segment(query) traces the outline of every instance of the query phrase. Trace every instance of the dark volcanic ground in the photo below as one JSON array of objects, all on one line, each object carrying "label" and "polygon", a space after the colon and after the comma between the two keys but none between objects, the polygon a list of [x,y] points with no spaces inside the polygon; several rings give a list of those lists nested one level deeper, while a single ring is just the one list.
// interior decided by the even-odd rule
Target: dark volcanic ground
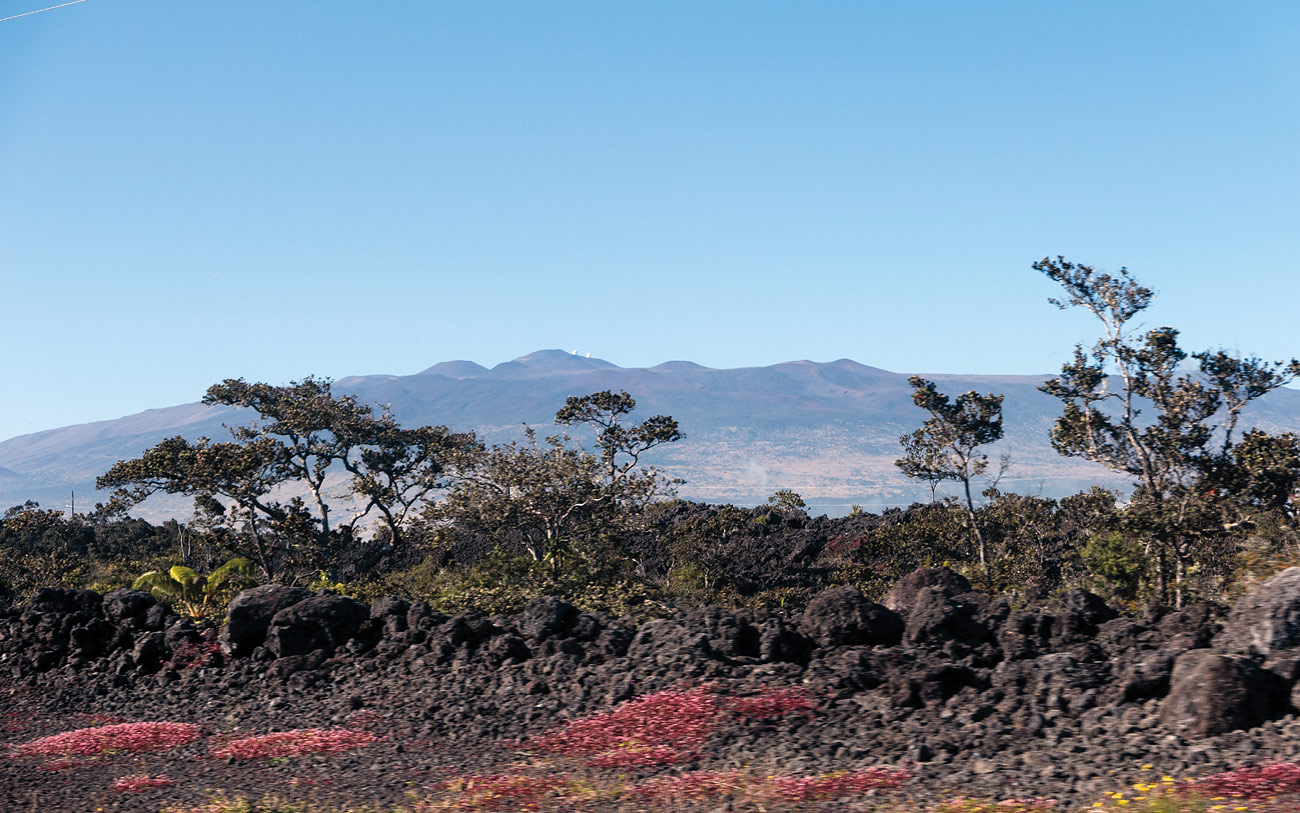
[{"label": "dark volcanic ground", "polygon": [[[799,616],[709,609],[640,625],[586,614],[553,599],[539,599],[515,617],[445,616],[388,598],[371,605],[273,585],[239,595],[219,636],[225,652],[197,666],[218,631],[196,629],[138,592],[45,591],[30,604],[0,611],[0,743],[9,746],[104,721],[195,722],[217,735],[350,726],[384,735],[382,741],[350,753],[250,763],[211,758],[204,740],[163,753],[109,755],[65,770],[41,770],[42,758],[10,756],[0,761],[0,810],[158,810],[163,803],[206,802],[213,790],[344,803],[401,802],[455,772],[489,773],[533,760],[503,745],[653,691],[708,681],[731,696],[754,695],[761,687],[804,686],[818,702],[814,714],[767,721],[738,718],[716,730],[701,760],[685,767],[752,767],[786,775],[892,764],[915,770],[908,796],[1051,797],[1077,808],[1140,777],[1201,775],[1251,763],[1300,760],[1300,726],[1291,697],[1300,669],[1300,571],[1292,569],[1263,584],[1230,610],[1205,605],[1138,618],[1125,617],[1082,590],[1027,608],[973,592],[963,578],[945,570],[920,571],[902,581],[879,606],[849,587],[826,591]],[[163,773],[177,781],[172,787],[138,794],[114,794],[109,785],[123,775]]]}]

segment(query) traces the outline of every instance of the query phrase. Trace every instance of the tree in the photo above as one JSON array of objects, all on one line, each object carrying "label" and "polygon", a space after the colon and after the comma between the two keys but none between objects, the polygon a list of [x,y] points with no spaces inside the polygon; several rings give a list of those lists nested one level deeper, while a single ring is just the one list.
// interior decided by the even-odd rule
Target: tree
[{"label": "tree", "polygon": [[781,513],[792,514],[805,510],[807,506],[801,495],[789,489],[779,489],[767,499],[768,504]]},{"label": "tree", "polygon": [[1131,322],[1149,307],[1155,294],[1122,268],[1115,276],[1058,257],[1035,262],[1032,267],[1063,287],[1066,298],[1048,300],[1060,308],[1081,307],[1101,321],[1103,336],[1088,350],[1079,344],[1059,375],[1039,388],[1062,401],[1063,412],[1052,429],[1051,442],[1060,454],[1091,460],[1134,477],[1135,489],[1126,518],[1127,529],[1144,537],[1146,556],[1154,561],[1159,597],[1168,598],[1167,566],[1172,565],[1174,603],[1182,607],[1187,570],[1209,542],[1251,519],[1247,509],[1283,507],[1300,480],[1300,444],[1291,433],[1274,436],[1257,429],[1235,438],[1245,405],[1300,376],[1300,360],[1265,362],[1256,357],[1239,357],[1221,350],[1190,354],[1199,364],[1195,373],[1181,368],[1190,355],[1178,346],[1178,331],[1165,325],[1140,334]]},{"label": "tree", "polygon": [[[230,428],[233,441],[216,442],[204,437],[192,442],[179,437],[168,438],[136,459],[119,462],[97,480],[98,487],[116,489],[114,501],[127,508],[159,492],[194,496],[199,524],[215,532],[230,549],[253,560],[268,580],[322,570],[333,550],[353,540],[362,520],[377,510],[392,542],[397,545],[414,509],[443,484],[448,465],[477,444],[472,434],[456,434],[444,427],[401,428],[387,411],[379,415],[350,395],[334,396],[329,379],[308,378],[282,387],[231,378],[208,389],[204,403],[252,408],[259,417],[252,424]],[[345,493],[353,512],[340,522],[325,487],[330,477],[347,477]],[[296,489],[305,491],[309,501],[291,493]]]},{"label": "tree", "polygon": [[481,447],[472,433],[453,433],[444,426],[426,426],[409,429],[399,427],[385,414],[371,433],[368,444],[360,448],[359,455],[349,455],[341,462],[352,476],[349,482],[350,491],[365,502],[360,515],[364,516],[372,507],[378,510],[393,547],[400,547],[404,540],[404,531],[415,519],[417,509],[431,502],[436,492],[449,486],[451,476],[472,466]]},{"label": "tree", "polygon": [[554,418],[556,424],[567,425],[584,424],[596,430],[600,456],[607,478],[612,481],[628,475],[638,464],[641,455],[651,448],[683,439],[677,421],[670,416],[660,415],[653,416],[638,424],[627,427],[621,423],[622,419],[636,408],[636,401],[626,391],[612,392],[607,390],[580,397],[569,397]]},{"label": "tree", "polygon": [[570,397],[555,416],[557,425],[587,425],[596,430],[597,455],[584,450],[567,435],[552,435],[539,442],[534,428],[525,427],[526,442],[495,446],[479,455],[450,489],[444,502],[425,513],[428,521],[458,534],[498,536],[507,529],[520,537],[525,550],[537,561],[555,561],[589,542],[625,529],[630,519],[655,500],[671,495],[674,483],[652,467],[640,467],[641,456],[650,449],[682,438],[676,421],[668,416],[654,416],[639,424],[627,425],[622,422],[635,407],[635,400],[625,392],[604,391],[581,397]]},{"label": "tree", "polygon": [[195,497],[196,514],[208,524],[228,530],[227,543],[232,550],[248,554],[268,580],[276,580],[289,568],[288,541],[276,545],[275,538],[285,539],[292,523],[293,506],[272,498],[270,493],[285,481],[274,469],[278,454],[271,440],[247,443],[215,442],[203,437],[192,443],[176,435],[147,450],[138,458],[118,462],[96,480],[98,489],[114,489],[113,508],[130,508],[156,493],[182,494]]},{"label": "tree", "polygon": [[971,492],[971,481],[987,469],[988,457],[977,449],[1000,439],[1003,433],[1001,408],[1003,396],[968,392],[951,401],[948,396],[938,392],[936,384],[918,376],[911,376],[908,383],[914,388],[913,402],[931,415],[921,428],[899,439],[905,455],[894,462],[906,476],[928,482],[933,496],[934,488],[942,481],[961,482],[964,492],[964,503],[971,532],[976,543],[981,567],[987,568],[987,545],[976,515]]},{"label": "tree", "polygon": [[203,403],[250,407],[257,411],[263,421],[232,430],[236,441],[253,442],[269,438],[278,442],[276,468],[279,475],[305,484],[311,493],[323,535],[330,535],[330,503],[324,498],[325,481],[332,467],[340,466],[352,475],[349,492],[363,500],[343,527],[348,533],[372,510],[378,510],[395,542],[399,540],[401,527],[413,508],[444,483],[448,462],[476,445],[474,435],[453,433],[443,425],[402,429],[388,411],[375,416],[372,406],[358,403],[353,395],[334,396],[328,379],[308,378],[282,387],[231,378],[208,389]]}]

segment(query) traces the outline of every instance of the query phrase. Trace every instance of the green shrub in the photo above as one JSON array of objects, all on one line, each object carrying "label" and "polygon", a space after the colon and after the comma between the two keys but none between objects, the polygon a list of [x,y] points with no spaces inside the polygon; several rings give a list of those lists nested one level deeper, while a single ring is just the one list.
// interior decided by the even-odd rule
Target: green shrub
[{"label": "green shrub", "polygon": [[1132,604],[1138,599],[1147,570],[1146,557],[1141,545],[1131,541],[1118,531],[1091,535],[1080,553],[1093,582],[1091,586],[1121,602]]},{"label": "green shrub", "polygon": [[627,564],[614,561],[570,559],[538,562],[529,557],[516,555],[497,548],[478,564],[468,568],[440,567],[432,555],[410,569],[386,575],[368,588],[371,592],[424,601],[442,612],[454,613],[463,610],[475,610],[488,614],[505,614],[517,612],[533,598],[554,595],[585,610],[617,615],[665,614],[669,610],[659,602],[661,593],[634,576]]}]

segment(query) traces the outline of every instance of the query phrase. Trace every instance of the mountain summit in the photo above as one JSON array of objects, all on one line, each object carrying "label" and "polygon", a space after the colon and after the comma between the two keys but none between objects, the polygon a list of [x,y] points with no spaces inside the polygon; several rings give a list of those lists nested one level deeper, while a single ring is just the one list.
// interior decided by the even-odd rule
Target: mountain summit
[{"label": "mountain summit", "polygon": [[604,360],[561,350],[551,349],[537,351],[497,365],[490,370],[489,375],[496,377],[512,377],[516,378],[549,376],[603,369],[621,369],[616,365]]}]

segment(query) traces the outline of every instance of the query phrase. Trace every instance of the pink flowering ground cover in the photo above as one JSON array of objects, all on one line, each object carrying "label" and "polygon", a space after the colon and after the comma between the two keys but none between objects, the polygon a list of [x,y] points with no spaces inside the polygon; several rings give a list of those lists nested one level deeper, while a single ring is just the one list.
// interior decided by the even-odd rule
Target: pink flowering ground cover
[{"label": "pink flowering ground cover", "polygon": [[[703,684],[644,695],[512,746],[519,751],[515,763],[495,774],[449,775],[423,761],[437,753],[408,747],[386,716],[370,709],[347,716],[348,728],[305,728],[248,736],[209,736],[207,754],[219,759],[196,757],[209,777],[230,781],[195,785],[183,767],[176,781],[175,755],[163,751],[202,740],[206,732],[197,725],[165,722],[115,723],[63,732],[10,747],[10,757],[46,757],[38,772],[83,768],[68,775],[70,782],[90,783],[107,803],[115,793],[128,808],[196,813],[433,813],[440,811],[565,811],[703,813],[716,810],[779,812],[835,810],[881,813],[1082,813],[1083,808],[1061,806],[1049,799],[989,799],[951,798],[941,802],[909,783],[915,778],[904,766],[790,775],[747,767],[702,769],[715,763],[715,746],[726,742],[732,729],[750,727],[759,719],[767,732],[773,721],[792,715],[818,717],[816,697],[800,687],[762,688],[731,698],[720,685]],[[1248,766],[1194,780],[1159,776],[1104,795],[1085,810],[1097,813],[1295,813],[1300,810],[1300,763]],[[389,780],[403,784],[408,800],[393,808],[379,803],[380,797],[353,800],[356,785],[335,787],[332,767],[311,760],[293,764],[256,764],[301,755],[351,752],[390,739],[407,755],[405,773],[374,777],[374,790]],[[239,796],[194,807],[203,796],[224,788],[226,793],[264,788],[268,794],[289,793],[278,801],[258,803]],[[112,779],[115,761],[131,762],[131,774]],[[271,786],[241,780],[244,772],[275,781]],[[930,797],[927,804],[908,801],[914,792]],[[136,800],[120,796],[156,793]],[[386,792],[389,806],[398,802]]]},{"label": "pink flowering ground cover", "polygon": [[539,810],[572,795],[576,790],[574,779],[566,775],[519,775],[463,776],[434,786],[438,798],[431,798],[416,804],[413,809],[417,813],[430,813],[443,810]]},{"label": "pink flowering ground cover", "polygon": [[139,722],[83,728],[42,738],[16,747],[16,755],[35,755],[64,757],[97,755],[115,751],[141,752],[163,750],[188,744],[198,739],[202,733],[200,727],[195,724],[163,722]]},{"label": "pink flowering ground cover", "polygon": [[629,789],[632,796],[647,803],[672,804],[682,805],[689,802],[724,797],[743,785],[745,777],[737,770],[722,772],[707,770],[699,770],[672,776],[653,777],[635,784]]},{"label": "pink flowering ground cover", "polygon": [[137,793],[148,790],[167,787],[174,784],[174,781],[163,775],[154,776],[146,775],[129,775],[116,779],[111,788],[117,793]]},{"label": "pink flowering ground cover", "polygon": [[865,795],[869,793],[896,790],[914,775],[909,771],[901,769],[874,768],[865,771],[835,772],[804,776],[759,775],[739,770],[720,772],[706,770],[653,778],[634,784],[626,794],[652,809],[679,809],[698,802],[748,804],[759,810],[793,806],[802,810],[812,803]]},{"label": "pink flowering ground cover", "polygon": [[712,686],[703,685],[692,688],[665,691],[629,700],[611,711],[578,720],[524,743],[522,748],[553,754],[584,758],[589,767],[618,768],[644,767],[686,761],[701,747],[718,722],[719,703]]},{"label": "pink flowering ground cover", "polygon": [[[996,801],[958,797],[926,808],[922,811],[917,809],[916,813],[1060,813],[1055,800],[1045,799],[1015,798]],[[891,809],[890,813],[903,813]],[[1160,811],[1160,813],[1171,813],[1171,811]],[[1142,811],[1139,813],[1150,813],[1150,811]]]},{"label": "pink flowering ground cover", "polygon": [[873,768],[868,770],[847,772],[833,772],[816,776],[774,776],[769,780],[773,794],[783,801],[804,804],[811,802],[863,795],[872,791],[897,789],[905,781],[912,777],[912,773],[906,770],[883,768]]},{"label": "pink flowering ground cover", "polygon": [[[1285,796],[1300,796],[1300,763],[1277,763],[1254,767],[1245,767],[1185,783],[1184,788],[1208,797],[1223,797],[1235,800],[1260,801]],[[1300,798],[1297,798],[1297,809],[1300,809]]]},{"label": "pink flowering ground cover", "polygon": [[773,687],[763,686],[756,696],[730,698],[725,706],[730,710],[745,717],[762,720],[775,720],[795,712],[811,717],[816,706],[812,694],[802,687]]}]

